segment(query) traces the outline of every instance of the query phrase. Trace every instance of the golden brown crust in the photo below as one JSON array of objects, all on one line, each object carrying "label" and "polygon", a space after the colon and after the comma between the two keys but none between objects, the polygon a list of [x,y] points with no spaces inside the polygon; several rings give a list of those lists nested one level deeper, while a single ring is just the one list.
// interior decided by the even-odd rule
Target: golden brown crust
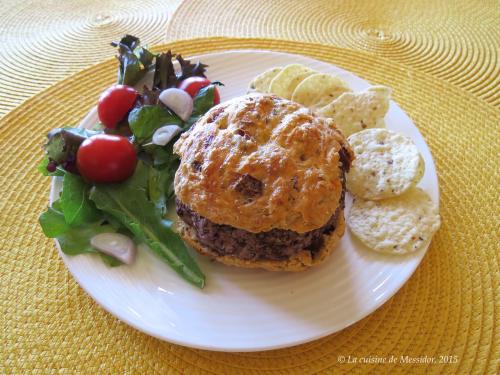
[{"label": "golden brown crust", "polygon": [[[175,192],[177,197],[199,214],[215,223],[228,225],[255,233],[278,228],[303,233],[319,228],[332,216],[337,208],[342,191],[339,150],[344,147],[352,160],[353,154],[344,137],[336,128],[331,120],[315,116],[306,108],[296,103],[270,95],[257,95],[253,94],[231,100],[213,108],[176,142],[174,150],[182,159],[175,177]],[[237,187],[243,176],[250,176],[257,185],[252,195],[245,194]]]},{"label": "golden brown crust", "polygon": [[178,226],[181,237],[193,248],[202,254],[210,257],[226,265],[247,268],[258,268],[273,271],[287,271],[294,272],[303,271],[313,266],[320,264],[327,259],[343,235],[345,230],[345,222],[343,212],[338,217],[334,231],[327,235],[323,235],[323,245],[313,258],[310,251],[306,250],[301,251],[289,259],[280,261],[278,260],[244,260],[230,255],[220,256],[212,250],[198,242],[196,236],[194,229],[182,221],[179,221]]}]

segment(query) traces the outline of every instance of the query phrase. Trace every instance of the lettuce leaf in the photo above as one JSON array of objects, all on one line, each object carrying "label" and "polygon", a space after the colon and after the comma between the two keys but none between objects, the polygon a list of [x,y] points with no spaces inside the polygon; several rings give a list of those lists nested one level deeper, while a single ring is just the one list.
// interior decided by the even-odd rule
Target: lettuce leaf
[{"label": "lettuce leaf", "polygon": [[166,216],[169,201],[174,195],[174,191],[173,182],[176,169],[170,166],[160,169],[152,167],[148,168],[148,193],[149,199],[160,213],[162,217]]},{"label": "lettuce leaf", "polygon": [[[44,146],[46,153],[46,158],[39,167],[39,170],[45,175],[60,175],[65,171],[73,173],[78,173],[76,165],[76,155],[79,147],[84,140],[96,134],[102,133],[102,131],[96,131],[80,128],[65,127],[52,130],[48,135],[48,141]],[[56,171],[51,173],[52,172],[47,171],[47,166],[50,161],[57,165]],[[43,167],[45,167],[46,172],[44,172]]]},{"label": "lettuce leaf", "polygon": [[122,184],[99,184],[93,187],[90,192],[90,199],[94,201],[96,206],[119,221],[135,235],[140,241],[145,242],[156,255],[168,264],[187,281],[200,288],[204,288],[205,278],[195,261],[191,257],[184,243],[171,227],[171,222],[162,219],[160,212],[156,209],[154,204],[148,199],[148,167],[139,161],[133,176]]},{"label": "lettuce leaf", "polygon": [[51,238],[56,238],[70,230],[70,226],[66,222],[64,216],[61,209],[59,199],[53,203],[54,204],[39,216],[39,222],[46,237]]},{"label": "lettuce leaf", "polygon": [[95,206],[95,205],[88,197],[90,186],[84,182],[82,178],[76,175],[69,173],[64,175],[63,184],[63,188],[60,199],[61,208],[63,212],[66,222],[70,225],[78,225],[97,221],[102,216]]},{"label": "lettuce leaf", "polygon": [[165,53],[162,53],[156,56],[156,60],[154,77],[153,82],[153,87],[161,91],[167,88],[171,87],[175,87],[177,83],[177,77],[172,61],[173,56],[171,50],[170,50]]},{"label": "lettuce leaf", "polygon": [[67,223],[64,217],[61,206],[60,200],[57,200],[46,211],[40,215],[39,220],[40,224],[45,235],[49,238],[56,238],[60,245],[62,252],[68,255],[75,255],[93,253],[100,255],[103,260],[108,266],[113,267],[121,265],[120,261],[108,255],[102,253],[91,246],[90,239],[95,235],[101,233],[107,233],[117,231],[110,225],[104,224],[104,220],[100,220],[90,223],[84,225],[72,226]]},{"label": "lettuce leaf", "polygon": [[176,74],[172,61],[174,56],[170,49],[165,53],[157,54],[156,59],[155,70],[153,82],[153,87],[161,91],[167,88],[176,87],[178,83],[187,78],[195,76],[203,77],[207,78],[204,74],[208,65],[198,62],[192,64],[190,60],[184,59],[179,53],[175,57],[179,64],[180,68],[180,72]]},{"label": "lettuce leaf", "polygon": [[170,125],[170,124],[182,126],[182,120],[167,109],[159,105],[145,105],[138,108],[134,108],[130,113],[128,117],[128,123],[138,143],[142,143],[150,139],[157,129],[165,125]]},{"label": "lettuce leaf", "polygon": [[194,98],[193,107],[193,111],[190,117],[187,122],[189,128],[194,123],[214,106],[215,89],[215,85],[221,84],[219,82],[215,82],[201,89]]}]

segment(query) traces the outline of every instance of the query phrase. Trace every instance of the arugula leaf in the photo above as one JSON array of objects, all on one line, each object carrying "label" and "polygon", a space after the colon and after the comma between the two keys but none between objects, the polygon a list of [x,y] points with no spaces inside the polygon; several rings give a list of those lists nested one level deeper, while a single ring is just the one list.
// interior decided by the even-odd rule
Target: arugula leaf
[{"label": "arugula leaf", "polygon": [[152,144],[147,144],[142,147],[142,160],[148,165],[150,165],[148,176],[148,196],[158,209],[162,216],[165,216],[169,200],[174,196],[174,189],[173,185],[174,181],[175,173],[179,165],[179,157],[173,153],[173,145],[177,138],[175,138],[165,146],[161,146]]},{"label": "arugula leaf", "polygon": [[139,161],[133,176],[123,183],[119,184],[103,184],[94,186],[90,193],[90,198],[95,202],[97,207],[116,218],[140,240],[146,243],[153,252],[168,264],[187,281],[201,288],[204,286],[204,275],[189,254],[182,240],[171,228],[171,222],[162,219],[152,202],[148,200],[147,194],[148,174],[147,166]]},{"label": "arugula leaf", "polygon": [[104,262],[104,263],[110,267],[115,267],[123,265],[123,263],[119,260],[107,254],[106,254],[99,252],[99,255]]},{"label": "arugula leaf", "polygon": [[116,128],[104,128],[103,131],[105,134],[118,135],[122,136],[127,137],[127,138],[132,136],[132,133],[129,127],[128,120],[129,119],[125,118],[124,119],[117,123],[115,127]]},{"label": "arugula leaf", "polygon": [[91,246],[90,239],[94,236],[100,233],[106,233],[115,232],[114,228],[109,225],[102,225],[101,222],[94,222],[94,223],[73,227],[56,237],[60,245],[63,252],[68,255],[75,255],[87,253],[100,253],[98,250]]},{"label": "arugula leaf", "polygon": [[126,35],[118,42],[112,42],[111,45],[118,48],[118,53],[117,58],[120,62],[118,83],[132,86],[136,84],[140,79],[144,77],[148,70],[152,68],[155,55],[153,54],[145,48],[141,47],[139,38],[130,35]]},{"label": "arugula leaf", "polygon": [[178,164],[179,157],[173,153],[173,146],[179,136],[177,136],[165,146],[156,145],[151,143],[143,145],[142,148],[143,153],[147,153],[149,157],[146,163],[154,166],[161,169],[166,167],[170,167],[174,169],[174,173],[177,168]]},{"label": "arugula leaf", "polygon": [[202,116],[209,110],[214,106],[215,85],[223,85],[219,82],[213,82],[213,83],[201,89],[194,98],[193,107],[193,111],[190,117],[187,122],[190,127],[193,124]]},{"label": "arugula leaf", "polygon": [[[122,225],[120,221],[116,220],[114,217],[107,214],[101,211],[101,215],[102,214],[104,219],[104,223],[111,225],[115,230],[117,232],[119,232],[125,234],[130,234],[130,232]],[[127,232],[128,233],[123,233],[123,232]]]},{"label": "arugula leaf", "polygon": [[53,203],[52,207],[50,207],[44,212],[39,216],[39,222],[46,237],[51,238],[55,238],[63,234],[69,230],[70,226],[66,222],[63,214],[60,207],[60,203],[59,200]]},{"label": "arugula leaf", "polygon": [[60,203],[66,222],[70,225],[77,225],[97,221],[101,216],[95,205],[88,197],[90,187],[78,176],[69,173],[64,176],[63,183],[63,189],[61,194]]},{"label": "arugula leaf", "polygon": [[193,115],[199,116],[205,114],[210,108],[214,106],[215,86],[211,84],[201,89],[197,94],[194,99],[193,106]]},{"label": "arugula leaf", "polygon": [[168,167],[160,169],[154,168],[149,168],[148,181],[148,190],[149,200],[152,201],[162,217],[165,217],[167,211],[168,201],[173,197],[174,193],[173,183],[176,169]]},{"label": "arugula leaf", "polygon": [[167,109],[159,105],[145,105],[145,106],[133,109],[130,113],[128,117],[129,126],[137,140],[140,144],[146,140],[150,139],[156,130],[164,125],[171,124],[182,126],[182,120]]},{"label": "arugula leaf", "polygon": [[61,201],[57,200],[48,208],[46,212],[42,213],[39,218],[39,222],[46,237],[51,238],[56,238],[60,244],[62,252],[68,255],[75,255],[87,253],[94,253],[99,254],[105,263],[112,268],[123,264],[119,260],[101,252],[94,248],[90,245],[90,239],[98,233],[113,232],[117,230],[110,225],[102,225],[102,220],[88,224],[75,227],[69,225],[65,220],[61,205]]}]

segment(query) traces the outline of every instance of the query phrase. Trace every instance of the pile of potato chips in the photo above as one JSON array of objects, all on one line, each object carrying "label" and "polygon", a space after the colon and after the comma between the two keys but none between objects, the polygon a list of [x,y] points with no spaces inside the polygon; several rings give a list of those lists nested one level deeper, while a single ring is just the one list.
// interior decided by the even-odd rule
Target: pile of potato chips
[{"label": "pile of potato chips", "polygon": [[253,79],[248,91],[273,94],[304,105],[320,116],[332,118],[337,126],[347,138],[354,151],[356,157],[347,176],[347,188],[354,198],[347,222],[351,230],[365,245],[377,251],[395,254],[404,254],[416,251],[425,246],[440,226],[440,219],[438,208],[427,194],[416,186],[423,176],[425,169],[424,161],[413,141],[403,135],[385,129],[384,118],[389,108],[391,89],[383,86],[373,86],[364,91],[354,92],[339,77],[318,72],[300,64],[293,64],[283,67],[275,67],[264,72]]},{"label": "pile of potato chips", "polygon": [[389,108],[391,89],[383,86],[374,86],[364,91],[354,93],[343,80],[336,76],[318,72],[299,64],[292,64],[284,67],[278,67],[272,68],[255,77],[250,84],[249,90],[264,93],[271,93],[283,98],[291,100],[308,107],[321,116],[333,118],[337,126],[346,137],[354,133],[365,129],[385,126],[384,118]]}]

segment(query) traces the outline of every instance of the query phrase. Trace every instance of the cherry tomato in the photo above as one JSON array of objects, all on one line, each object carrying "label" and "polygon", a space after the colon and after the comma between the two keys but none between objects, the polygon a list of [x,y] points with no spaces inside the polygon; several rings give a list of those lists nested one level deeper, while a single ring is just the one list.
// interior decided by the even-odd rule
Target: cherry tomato
[{"label": "cherry tomato", "polygon": [[[212,82],[206,78],[202,77],[198,77],[190,77],[185,79],[179,84],[178,88],[179,88],[187,92],[190,96],[194,98],[199,91],[203,88],[209,85]],[[214,105],[220,104],[220,95],[216,86],[214,89]]]},{"label": "cherry tomato", "polygon": [[86,139],[80,146],[77,153],[77,168],[81,175],[86,179],[92,182],[119,182],[123,181],[132,175],[135,169],[137,159],[134,147],[126,137],[116,135],[99,134]]},{"label": "cherry tomato", "polygon": [[99,119],[106,128],[115,128],[120,121],[123,120],[128,113],[133,107],[137,97],[138,93],[134,88],[124,85],[116,85],[110,87],[101,94],[98,104],[98,115]]}]

